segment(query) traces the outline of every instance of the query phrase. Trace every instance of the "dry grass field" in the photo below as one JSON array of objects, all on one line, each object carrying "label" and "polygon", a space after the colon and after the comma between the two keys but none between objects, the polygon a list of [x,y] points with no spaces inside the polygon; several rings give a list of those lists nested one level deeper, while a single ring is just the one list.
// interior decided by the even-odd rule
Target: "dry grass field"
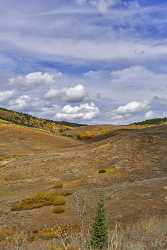
[{"label": "dry grass field", "polygon": [[[132,237],[138,244],[144,229],[138,229],[139,234],[134,236],[139,224],[143,223],[147,227],[152,219],[157,222],[151,224],[153,231],[155,226],[165,235],[164,226],[167,210],[167,125],[148,126],[144,125],[116,126],[88,126],[72,129],[67,132],[61,131],[55,134],[36,128],[31,128],[1,121],[0,127],[0,247],[6,250],[3,245],[6,239],[17,239],[16,234],[28,241],[27,246],[31,244],[31,249],[38,249],[37,243],[46,250],[66,249],[73,250],[82,248],[54,248],[49,245],[60,236],[60,231],[66,233],[78,233],[80,226],[80,216],[85,207],[85,229],[89,225],[94,217],[97,202],[101,196],[105,197],[108,221],[114,236],[115,224],[122,228],[117,235],[117,240],[119,235],[119,242],[125,241],[126,237]],[[153,240],[155,232],[150,232],[141,241],[139,247],[124,248],[120,246],[111,249],[167,249],[165,248],[149,248],[146,242],[151,236]],[[128,236],[131,230],[132,235]]]}]

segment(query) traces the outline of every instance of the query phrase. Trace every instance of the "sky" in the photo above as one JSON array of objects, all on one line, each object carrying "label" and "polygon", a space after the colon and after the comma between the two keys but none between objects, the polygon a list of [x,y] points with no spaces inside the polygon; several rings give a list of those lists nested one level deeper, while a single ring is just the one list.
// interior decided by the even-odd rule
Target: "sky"
[{"label": "sky", "polygon": [[0,0],[0,107],[6,108],[48,119],[91,124],[126,124],[151,118],[167,116],[167,19],[167,0],[52,0]]}]

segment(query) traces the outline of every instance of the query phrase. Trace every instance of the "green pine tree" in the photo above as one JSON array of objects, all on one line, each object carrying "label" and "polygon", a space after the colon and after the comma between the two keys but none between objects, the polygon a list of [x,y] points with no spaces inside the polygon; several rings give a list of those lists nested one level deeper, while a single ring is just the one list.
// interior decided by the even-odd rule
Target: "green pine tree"
[{"label": "green pine tree", "polygon": [[108,232],[106,216],[104,205],[104,201],[105,200],[101,199],[98,204],[97,209],[95,220],[92,231],[90,244],[91,246],[91,248],[100,250],[104,249],[107,245],[108,239]]}]

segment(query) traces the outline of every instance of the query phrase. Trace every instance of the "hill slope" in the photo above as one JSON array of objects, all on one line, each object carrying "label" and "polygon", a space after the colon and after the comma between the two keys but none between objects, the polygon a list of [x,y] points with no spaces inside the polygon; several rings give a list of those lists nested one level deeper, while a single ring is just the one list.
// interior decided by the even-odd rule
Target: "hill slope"
[{"label": "hill slope", "polygon": [[[0,126],[0,207],[0,228],[6,227],[12,230],[26,233],[30,236],[34,235],[35,239],[39,239],[41,230],[52,227],[56,225],[61,226],[69,224],[75,227],[79,222],[77,201],[85,201],[87,209],[87,217],[93,217],[95,210],[95,204],[101,195],[105,195],[109,222],[114,223],[133,223],[139,219],[155,215],[162,216],[166,215],[167,205],[167,125],[161,125],[151,127],[137,126],[90,126],[79,128],[73,128],[72,133],[85,133],[96,135],[109,128],[110,133],[99,140],[86,140],[82,141],[55,134],[49,133],[36,128],[30,128],[2,122]],[[64,199],[61,208],[62,213],[53,214],[53,194],[59,194]],[[46,199],[52,199],[52,203],[47,202],[45,203]]]},{"label": "hill slope", "polygon": [[3,120],[13,123],[30,127],[33,127],[38,128],[52,132],[57,132],[60,128],[63,129],[63,128],[65,129],[82,126],[82,125],[77,124],[75,123],[71,123],[62,121],[58,122],[50,120],[38,118],[27,114],[21,113],[14,111],[1,108],[0,109],[0,119]]},{"label": "hill slope", "polygon": [[59,149],[73,146],[74,145],[80,144],[70,138],[60,136],[56,134],[52,134],[44,130],[43,130],[36,128],[30,128],[22,126],[4,122],[0,122],[0,157],[4,155],[8,156],[9,155],[21,155],[34,154],[51,152],[55,152],[56,149]]},{"label": "hill slope", "polygon": [[157,125],[166,124],[167,122],[167,118],[153,118],[155,119],[151,119],[139,122],[134,123],[134,125]]}]

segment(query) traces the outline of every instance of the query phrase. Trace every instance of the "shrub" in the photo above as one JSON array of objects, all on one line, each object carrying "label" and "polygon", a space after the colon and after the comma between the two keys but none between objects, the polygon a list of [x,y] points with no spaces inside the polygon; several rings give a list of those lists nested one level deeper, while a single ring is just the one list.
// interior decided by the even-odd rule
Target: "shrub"
[{"label": "shrub", "polygon": [[8,229],[4,228],[0,228],[0,241],[7,239],[10,235],[11,233]]},{"label": "shrub", "polygon": [[59,189],[63,188],[63,183],[61,181],[57,181],[54,186],[53,188]]},{"label": "shrub", "polygon": [[129,175],[127,170],[122,168],[118,168],[115,166],[111,166],[113,167],[108,167],[104,169],[99,169],[98,172],[100,174],[107,174],[113,176],[111,177],[116,177],[120,178],[122,177],[127,178]]},{"label": "shrub", "polygon": [[104,173],[106,173],[106,170],[104,169],[100,169],[98,172],[99,174]]},{"label": "shrub", "polygon": [[104,200],[100,200],[100,202],[98,204],[96,216],[92,231],[91,235],[91,239],[90,244],[93,249],[97,249],[100,250],[104,249],[107,245],[108,239],[108,233],[106,217],[105,212],[104,204]]},{"label": "shrub", "polygon": [[64,190],[61,194],[66,197],[67,196],[69,196],[73,194],[73,192],[69,190]]},{"label": "shrub", "polygon": [[62,207],[56,207],[53,209],[53,213],[58,214],[60,214],[65,212],[65,209]]},{"label": "shrub", "polygon": [[42,192],[44,193],[39,193],[37,194],[33,197],[32,198],[28,198],[18,202],[13,206],[12,211],[26,210],[38,208],[45,206],[49,206],[54,205],[54,206],[63,205],[65,204],[65,197],[62,195],[58,195],[57,193],[53,192]]}]

